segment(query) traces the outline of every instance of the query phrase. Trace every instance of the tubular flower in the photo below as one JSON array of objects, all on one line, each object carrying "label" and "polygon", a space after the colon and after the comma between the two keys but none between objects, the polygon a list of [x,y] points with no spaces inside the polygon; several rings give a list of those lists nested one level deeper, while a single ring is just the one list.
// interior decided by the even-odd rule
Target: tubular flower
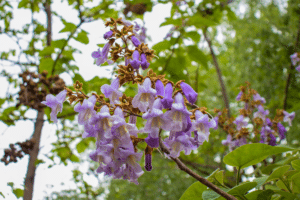
[{"label": "tubular flower", "polygon": [[253,115],[255,119],[256,117],[261,118],[264,122],[266,118],[266,114],[267,116],[269,114],[269,110],[264,110],[263,106],[259,105],[258,107],[258,111],[253,114]]},{"label": "tubular flower", "polygon": [[114,62],[110,60],[108,60],[108,56],[109,50],[111,45],[109,41],[103,48],[101,52],[99,51],[101,50],[95,51],[93,52],[92,55],[93,58],[96,59],[96,65],[98,65],[99,66],[107,61],[108,64],[112,64]]},{"label": "tubular flower", "polygon": [[167,109],[171,108],[172,106],[173,101],[174,101],[172,97],[173,89],[173,87],[171,83],[169,83],[171,82],[167,83],[166,88],[165,86],[164,97],[161,101],[164,108]]},{"label": "tubular flower", "polygon": [[204,141],[208,141],[209,133],[210,135],[209,128],[214,128],[216,125],[216,123],[214,119],[212,119],[210,120],[207,114],[203,114],[201,111],[197,110],[196,109],[195,116],[195,122],[193,122],[193,126],[192,130],[195,130],[197,135],[198,142],[203,143]]},{"label": "tubular flower", "polygon": [[135,69],[139,69],[140,64],[141,66],[141,61],[139,59],[140,55],[138,51],[139,50],[135,50],[132,55],[133,60],[130,61],[131,66]]},{"label": "tubular flower", "polygon": [[141,44],[139,40],[134,36],[133,37],[132,35],[131,40],[135,47],[136,46],[137,47]]},{"label": "tubular flower", "polygon": [[295,112],[289,113],[285,111],[283,111],[284,117],[283,121],[286,122],[290,123],[289,124],[289,126],[293,125],[291,124],[293,119],[295,118]]},{"label": "tubular flower", "polygon": [[237,116],[239,117],[235,117],[237,118],[232,122],[236,124],[236,128],[239,132],[241,129],[241,128],[247,126],[248,123],[245,121],[244,120],[244,116],[242,115]]},{"label": "tubular flower", "polygon": [[155,88],[157,92],[156,95],[157,96],[164,96],[164,86],[161,80],[158,79],[155,84]]},{"label": "tubular flower", "polygon": [[44,104],[52,109],[50,116],[50,119],[55,123],[57,123],[57,114],[60,112],[62,112],[63,104],[63,103],[65,100],[67,92],[66,90],[62,90],[56,97],[54,95],[50,94],[49,93],[46,97],[46,101],[43,101],[40,103]]},{"label": "tubular flower", "polygon": [[155,98],[156,92],[156,90],[151,87],[151,82],[150,78],[146,78],[143,83],[143,85],[138,85],[138,94],[133,98],[132,103],[133,107],[136,108],[140,108],[138,109],[142,112],[146,112],[148,108],[151,108],[153,104]]},{"label": "tubular flower", "polygon": [[113,33],[113,31],[109,30],[111,31],[106,32],[104,35],[104,39],[108,39],[112,37]]},{"label": "tubular flower", "polygon": [[106,84],[102,86],[101,87],[101,91],[105,96],[105,97],[110,99],[110,104],[112,105],[116,105],[114,104],[119,103],[119,97],[122,97],[122,92],[118,91],[119,85],[119,78],[117,78],[113,81],[112,81],[111,85]]},{"label": "tubular flower", "polygon": [[150,64],[147,60],[146,54],[142,53],[141,56],[141,66],[143,70],[144,70],[148,68]]},{"label": "tubular flower", "polygon": [[112,116],[110,114],[109,109],[105,104],[98,113],[91,119],[90,124],[95,125],[95,129],[97,130],[98,134],[98,139],[102,139],[103,137],[108,138],[112,137],[111,136],[111,128],[113,124]]},{"label": "tubular flower", "polygon": [[277,125],[279,136],[281,140],[285,139],[286,136],[285,135],[287,131],[286,130],[284,126],[280,123],[277,124]]},{"label": "tubular flower", "polygon": [[181,82],[180,85],[184,94],[189,102],[192,104],[194,104],[196,102],[198,94],[195,92],[191,86],[184,82]]},{"label": "tubular flower", "polygon": [[96,110],[95,112],[94,107],[96,102],[96,98],[93,94],[93,96],[89,97],[89,99],[85,99],[82,104],[80,103],[76,104],[75,108],[74,106],[74,111],[78,112],[79,114],[78,119],[78,123],[81,124],[87,125],[88,124],[90,119],[96,114]]},{"label": "tubular flower", "polygon": [[184,104],[184,100],[182,95],[181,93],[177,93],[175,97],[175,103],[172,104],[171,110],[167,111],[164,115],[164,118],[169,122],[168,126],[166,130],[173,131],[184,131],[188,126],[188,121],[187,119],[192,113],[188,111]]}]

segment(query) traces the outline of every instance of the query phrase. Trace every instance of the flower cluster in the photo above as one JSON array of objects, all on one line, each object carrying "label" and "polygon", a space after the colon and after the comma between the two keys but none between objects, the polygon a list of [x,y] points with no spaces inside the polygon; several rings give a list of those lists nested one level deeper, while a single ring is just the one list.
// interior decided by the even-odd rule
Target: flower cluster
[{"label": "flower cluster", "polygon": [[[106,26],[111,26],[111,30],[103,35],[105,39],[109,40],[102,50],[96,51],[91,56],[96,59],[97,66],[102,63],[111,61],[115,62],[122,57],[125,59],[125,65],[118,65],[116,78],[111,83],[111,85],[106,84],[101,86],[102,95],[94,94],[88,96],[82,92],[82,84],[77,81],[74,85],[76,92],[74,92],[68,88],[56,96],[48,96],[44,104],[52,108],[51,120],[57,121],[56,115],[62,108],[62,102],[67,95],[71,104],[73,102],[79,102],[75,105],[74,110],[79,113],[78,118],[78,123],[84,126],[84,130],[83,137],[94,137],[97,139],[96,144],[96,150],[90,154],[90,158],[100,164],[96,172],[103,173],[117,179],[123,178],[138,184],[137,180],[144,172],[139,164],[144,153],[139,152],[137,145],[141,142],[146,142],[146,148],[144,149],[145,157],[145,169],[150,172],[152,168],[151,162],[153,150],[159,147],[161,142],[167,147],[170,153],[168,156],[175,158],[179,156],[181,151],[184,151],[187,156],[193,150],[197,149],[204,141],[208,141],[210,128],[215,128],[216,124],[215,120],[210,118],[206,111],[206,108],[199,108],[195,105],[198,95],[191,86],[183,81],[180,81],[175,84],[169,80],[165,79],[164,75],[157,75],[150,69],[146,76],[140,75],[140,70],[146,70],[149,66],[149,62],[154,56],[154,52],[147,47],[143,42],[142,38],[137,36],[136,31],[139,31],[139,27],[121,19],[112,19],[106,23]],[[133,97],[126,96],[118,89],[128,83],[138,84],[138,93]],[[145,121],[143,127],[139,129],[137,127],[137,117],[141,118]],[[115,42],[119,38],[123,41],[123,46]],[[129,50],[129,41],[131,41],[134,50]],[[120,31],[117,26],[124,26]],[[188,107],[193,107],[193,110],[189,110]],[[147,134],[145,138],[140,136]],[[110,59],[108,56],[110,52]]]},{"label": "flower cluster", "polygon": [[222,141],[222,145],[228,145],[231,150],[236,147],[249,143],[254,143],[258,142],[268,144],[274,146],[281,140],[285,139],[285,135],[287,131],[285,127],[282,122],[287,122],[290,127],[291,123],[295,116],[295,112],[289,113],[283,110],[277,110],[276,116],[272,120],[269,115],[271,113],[266,109],[264,107],[266,100],[258,94],[255,90],[250,88],[250,84],[248,82],[245,86],[241,86],[241,92],[237,95],[236,100],[244,103],[244,108],[240,109],[240,114],[235,118],[231,117],[230,119],[226,114],[226,109],[222,113],[219,109],[214,111],[218,114],[217,115],[214,120],[218,121],[219,127],[228,133],[227,139]]},{"label": "flower cluster", "polygon": [[297,53],[295,53],[290,56],[293,67],[294,66],[298,65],[296,68],[297,71],[300,72],[300,58],[299,53],[295,52]]}]

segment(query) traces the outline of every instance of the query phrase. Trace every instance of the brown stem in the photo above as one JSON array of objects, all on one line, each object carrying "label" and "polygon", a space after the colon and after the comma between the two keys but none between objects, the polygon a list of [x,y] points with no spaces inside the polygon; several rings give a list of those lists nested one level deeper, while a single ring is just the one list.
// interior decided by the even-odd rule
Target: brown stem
[{"label": "brown stem", "polygon": [[211,54],[213,59],[214,65],[216,69],[218,76],[219,81],[221,88],[221,90],[225,106],[226,107],[228,111],[227,114],[230,119],[230,109],[228,97],[225,85],[222,77],[222,73],[220,68],[218,62],[217,58],[213,50],[211,41],[209,37],[207,35],[207,31],[205,30],[203,31],[205,39],[208,44],[210,51]]},{"label": "brown stem", "polygon": [[43,118],[44,114],[44,111],[42,110],[40,111],[38,111],[37,118],[35,125],[34,133],[32,137],[34,140],[35,141],[34,148],[30,151],[29,156],[30,156],[29,161],[25,182],[24,196],[23,200],[32,200],[33,192],[34,182],[36,167],[36,161],[38,156],[40,143],[41,133],[44,122]]},{"label": "brown stem", "polygon": [[[287,104],[288,93],[289,89],[288,91],[290,85],[291,75],[294,68],[293,64],[291,64],[288,70],[288,73],[286,83],[285,91],[284,95],[285,94],[283,102],[283,109],[286,110]],[[299,25],[298,29],[297,36],[295,43],[294,49],[296,52],[297,47],[299,43],[300,37],[300,18],[299,21]]]},{"label": "brown stem", "polygon": [[[229,200],[237,200],[235,197],[227,193],[220,189],[212,183],[206,179],[197,174],[190,169],[178,158],[174,158],[170,156],[171,159],[176,162],[176,163],[180,170],[184,171],[185,172],[197,180],[211,189],[220,195]],[[162,151],[168,154],[170,154],[170,152],[167,148],[163,143],[161,137],[159,139],[159,144]]]}]

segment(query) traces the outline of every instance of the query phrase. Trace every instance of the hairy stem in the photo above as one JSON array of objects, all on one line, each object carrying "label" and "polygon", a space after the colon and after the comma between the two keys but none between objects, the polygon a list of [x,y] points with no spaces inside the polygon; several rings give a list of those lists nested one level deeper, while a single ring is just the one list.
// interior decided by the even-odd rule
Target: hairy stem
[{"label": "hairy stem", "polygon": [[[171,159],[176,162],[176,163],[180,170],[184,171],[185,172],[197,180],[201,183],[205,185],[217,193],[222,196],[226,199],[231,200],[237,200],[235,197],[227,193],[222,190],[206,179],[199,175],[194,172],[190,169],[178,158],[174,158],[170,156]],[[163,143],[160,136],[159,141],[160,149],[164,152],[168,154],[170,154],[170,152]]]},{"label": "hairy stem", "polygon": [[214,65],[216,69],[217,72],[220,85],[223,98],[225,106],[226,107],[228,111],[227,114],[229,118],[230,116],[230,108],[229,103],[228,96],[225,85],[223,79],[221,69],[220,69],[218,61],[216,56],[212,47],[212,43],[210,39],[207,34],[207,31],[205,30],[203,31],[205,39],[208,44],[212,58],[213,58]]}]

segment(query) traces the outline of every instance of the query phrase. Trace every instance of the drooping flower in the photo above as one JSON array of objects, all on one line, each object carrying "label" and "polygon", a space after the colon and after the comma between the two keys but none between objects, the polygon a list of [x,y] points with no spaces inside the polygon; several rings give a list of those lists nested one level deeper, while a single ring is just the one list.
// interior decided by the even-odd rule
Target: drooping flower
[{"label": "drooping flower", "polygon": [[109,50],[111,45],[109,41],[108,43],[106,43],[101,52],[100,52],[99,48],[98,51],[94,51],[92,54],[92,56],[95,60],[96,58],[96,65],[100,66],[102,64],[106,62],[109,64],[111,64],[114,62],[110,60],[108,60],[108,56]]},{"label": "drooping flower", "polygon": [[78,119],[78,123],[81,124],[87,125],[88,124],[90,119],[96,114],[96,110],[95,112],[94,107],[96,102],[96,98],[93,94],[89,99],[84,99],[83,103],[77,103],[74,108],[74,112],[75,111],[79,113]]},{"label": "drooping flower", "polygon": [[106,32],[104,35],[104,39],[108,39],[112,37],[113,33],[113,31],[109,30],[111,31]]},{"label": "drooping flower", "polygon": [[150,64],[147,60],[146,54],[142,53],[141,56],[141,66],[143,70],[144,70],[148,68]]},{"label": "drooping flower", "polygon": [[164,118],[169,122],[168,127],[166,127],[169,131],[173,131],[177,132],[181,131],[185,131],[188,126],[188,119],[189,117],[192,113],[188,111],[186,107],[185,106],[183,97],[181,93],[177,93],[175,97],[175,103],[172,104],[171,110],[169,110],[164,114]]},{"label": "drooping flower", "polygon": [[109,109],[105,104],[96,115],[91,119],[90,124],[95,125],[95,129],[97,130],[98,135],[98,139],[102,139],[103,137],[108,138],[112,137],[111,136],[111,128],[113,124],[113,120],[111,115],[110,114]]},{"label": "drooping flower", "polygon": [[285,128],[281,123],[277,123],[277,126],[280,140],[281,140],[285,139],[286,135],[285,137],[286,132],[287,132]]},{"label": "drooping flower", "polygon": [[163,98],[164,94],[164,86],[161,80],[157,79],[159,80],[156,80],[155,86],[156,92],[157,90],[156,96],[162,96]]},{"label": "drooping flower", "polygon": [[253,95],[253,99],[254,101],[258,101],[263,104],[267,103],[266,102],[265,98],[262,97],[257,93]]},{"label": "drooping flower", "polygon": [[264,110],[263,106],[261,105],[258,106],[258,111],[253,114],[254,118],[258,117],[262,119],[264,121],[266,119],[266,115],[270,114],[269,113],[269,110]]},{"label": "drooping flower", "polygon": [[293,119],[295,118],[295,112],[289,113],[285,111],[283,111],[284,117],[283,121],[286,122],[290,123],[289,124],[289,126],[293,125],[291,124]]},{"label": "drooping flower", "polygon": [[241,90],[238,95],[236,97],[236,101],[240,101],[241,99],[241,97],[243,93]]},{"label": "drooping flower", "polygon": [[115,104],[119,103],[119,97],[122,97],[122,92],[118,91],[119,87],[119,78],[116,78],[116,79],[112,81],[111,85],[105,84],[102,86],[101,87],[101,91],[105,96],[105,97],[110,99],[110,103],[111,105],[115,105]]},{"label": "drooping flower", "polygon": [[296,67],[296,69],[299,73],[300,72],[300,65]]},{"label": "drooping flower", "polygon": [[295,53],[290,56],[292,64],[295,66],[296,66],[296,65],[300,60],[299,56],[298,58],[298,53],[297,52]]},{"label": "drooping flower", "polygon": [[152,169],[152,164],[151,166],[152,160],[152,155],[150,154],[145,154],[145,168],[147,171],[151,171]]},{"label": "drooping flower", "polygon": [[43,101],[40,103],[44,104],[52,109],[51,113],[50,114],[50,119],[55,123],[57,123],[57,114],[60,112],[62,112],[63,104],[63,103],[65,100],[67,92],[67,90],[63,90],[55,97],[54,95],[50,94],[49,93],[46,97],[46,101]]},{"label": "drooping flower", "polygon": [[195,116],[195,122],[193,122],[193,126],[192,130],[195,130],[197,135],[197,138],[200,143],[203,143],[204,141],[208,141],[209,134],[210,134],[209,130],[210,128],[214,128],[216,125],[216,123],[214,119],[210,119],[207,114],[203,114],[201,111],[197,110],[196,109]]},{"label": "drooping flower", "polygon": [[130,62],[131,66],[135,69],[139,69],[140,64],[141,66],[141,61],[139,59],[140,55],[138,51],[139,50],[135,50],[132,55],[132,59],[133,58]]},{"label": "drooping flower", "polygon": [[134,46],[138,47],[141,43],[140,42],[135,36],[131,36],[131,40],[134,45]]},{"label": "drooping flower", "polygon": [[145,142],[151,147],[154,148],[158,148],[159,146],[159,138],[152,138],[150,134],[149,134],[147,138],[145,138]]},{"label": "drooping flower", "polygon": [[138,93],[134,98],[133,97],[132,104],[134,108],[140,108],[138,109],[142,112],[146,112],[148,108],[151,108],[153,104],[155,98],[156,92],[156,90],[151,87],[151,82],[150,78],[146,78],[143,83],[142,85],[138,85]]},{"label": "drooping flower", "polygon": [[184,82],[181,82],[180,85],[184,94],[189,102],[192,104],[194,104],[196,102],[198,94],[197,94],[191,86]]},{"label": "drooping flower", "polygon": [[239,117],[235,117],[237,118],[232,122],[236,124],[236,128],[238,131],[242,129],[240,128],[247,126],[248,123],[244,120],[244,116],[242,115],[237,116]]},{"label": "drooping flower", "polygon": [[171,82],[167,83],[166,88],[165,86],[164,97],[161,101],[164,108],[167,109],[171,108],[172,106],[173,101],[174,101],[172,97],[173,89],[173,87],[171,83],[169,83]]}]

